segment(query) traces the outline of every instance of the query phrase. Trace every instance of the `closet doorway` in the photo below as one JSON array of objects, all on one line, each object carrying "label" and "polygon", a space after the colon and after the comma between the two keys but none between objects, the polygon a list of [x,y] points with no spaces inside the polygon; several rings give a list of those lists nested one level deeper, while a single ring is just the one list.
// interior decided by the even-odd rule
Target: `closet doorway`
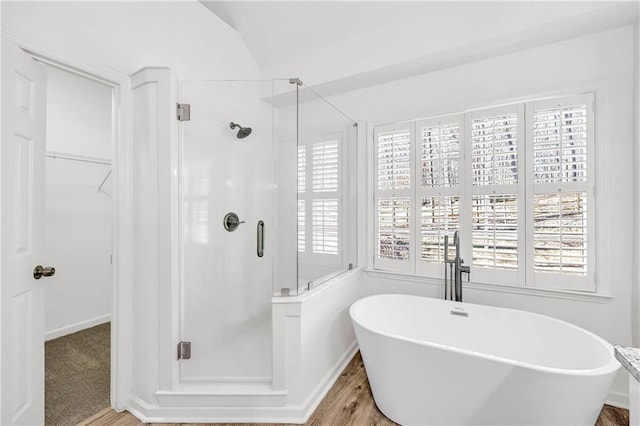
[{"label": "closet doorway", "polygon": [[44,299],[45,355],[45,424],[56,425],[76,424],[110,405],[110,324],[113,306],[113,179],[111,165],[114,135],[114,90],[112,86],[57,66],[45,64],[47,73],[46,174],[45,199],[45,230],[44,261],[56,269],[55,275],[47,280]]}]

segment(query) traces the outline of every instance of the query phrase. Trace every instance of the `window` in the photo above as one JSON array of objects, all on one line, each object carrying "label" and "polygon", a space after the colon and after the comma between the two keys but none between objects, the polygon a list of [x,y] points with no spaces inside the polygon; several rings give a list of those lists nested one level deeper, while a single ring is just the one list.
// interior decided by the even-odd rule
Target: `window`
[{"label": "window", "polygon": [[412,175],[411,161],[412,157],[413,126],[406,126],[400,125],[387,127],[376,133],[377,137],[376,150],[376,229],[377,245],[376,264],[380,269],[407,272],[414,272],[413,254],[410,249],[413,244],[412,226],[412,216],[411,209],[413,208],[411,187]]},{"label": "window", "polygon": [[[330,138],[300,146],[298,148],[297,170],[298,176],[298,251],[303,256],[335,257],[340,255],[341,219],[341,138],[338,134]],[[335,263],[337,259],[327,261]]]},{"label": "window", "polygon": [[532,127],[530,154],[532,159],[530,170],[531,190],[528,194],[529,209],[532,213],[528,224],[533,236],[533,245],[530,256],[533,271],[530,278],[537,287],[595,291],[594,273],[595,261],[594,214],[593,183],[594,157],[592,101],[586,101],[584,95],[532,102],[527,114]]},{"label": "window", "polygon": [[[421,275],[437,276],[442,273],[444,257],[444,239],[446,235],[452,236],[454,231],[459,228],[461,166],[461,131],[463,131],[463,115],[434,120],[423,120],[416,123],[417,144],[416,167],[418,177],[416,187],[416,216],[419,222],[416,238],[420,243],[420,251],[415,271]],[[455,251],[451,249],[450,254],[454,255]]]},{"label": "window", "polygon": [[460,229],[463,257],[472,268],[472,280],[476,282],[588,291],[595,291],[594,270],[595,266],[593,196],[593,95],[587,94],[482,109],[466,113],[374,128],[375,232],[374,269],[437,277],[444,276],[444,239]]},{"label": "window", "polygon": [[470,197],[466,204],[471,213],[471,235],[463,235],[467,244],[471,246],[470,263],[474,273],[473,279],[481,282],[505,284],[513,284],[524,281],[525,275],[519,273],[526,257],[524,235],[524,210],[518,207],[523,206],[524,180],[519,172],[526,162],[523,146],[526,132],[524,128],[524,105],[511,105],[502,107],[486,109],[469,113],[465,116],[468,145],[467,150],[470,161]]}]

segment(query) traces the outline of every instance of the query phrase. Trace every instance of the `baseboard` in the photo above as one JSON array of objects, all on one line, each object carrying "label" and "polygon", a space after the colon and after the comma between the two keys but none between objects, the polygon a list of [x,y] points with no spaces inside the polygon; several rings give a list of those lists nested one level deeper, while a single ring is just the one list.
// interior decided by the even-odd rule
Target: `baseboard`
[{"label": "baseboard", "polygon": [[609,394],[605,403],[619,408],[629,409],[629,395],[626,393],[614,391],[611,391]]},{"label": "baseboard", "polygon": [[358,350],[358,343],[354,341],[345,353],[306,399],[304,405],[288,405],[277,407],[164,407],[153,404],[149,404],[134,395],[131,396],[126,409],[144,423],[287,423],[302,424],[306,423]]},{"label": "baseboard", "polygon": [[305,401],[304,406],[304,423],[306,423],[332,387],[357,352],[359,347],[355,340],[342,357],[340,358],[334,367],[316,387]]},{"label": "baseboard", "polygon": [[111,321],[111,314],[104,315],[87,320],[79,322],[52,330],[45,333],[45,341],[51,340],[67,335]]},{"label": "baseboard", "polygon": [[191,424],[224,423],[275,423],[282,424],[293,423],[300,424],[304,423],[303,418],[304,413],[302,407],[298,406],[270,407],[163,407],[153,404],[148,404],[132,394],[126,409],[143,423],[187,423]]}]

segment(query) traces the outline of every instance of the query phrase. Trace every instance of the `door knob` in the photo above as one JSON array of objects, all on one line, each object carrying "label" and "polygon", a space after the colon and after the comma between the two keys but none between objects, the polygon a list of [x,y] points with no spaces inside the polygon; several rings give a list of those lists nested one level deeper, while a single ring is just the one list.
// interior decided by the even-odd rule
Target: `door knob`
[{"label": "door knob", "polygon": [[55,275],[55,268],[53,267],[44,267],[40,265],[34,267],[33,273],[34,279],[39,279],[43,277],[49,277]]}]

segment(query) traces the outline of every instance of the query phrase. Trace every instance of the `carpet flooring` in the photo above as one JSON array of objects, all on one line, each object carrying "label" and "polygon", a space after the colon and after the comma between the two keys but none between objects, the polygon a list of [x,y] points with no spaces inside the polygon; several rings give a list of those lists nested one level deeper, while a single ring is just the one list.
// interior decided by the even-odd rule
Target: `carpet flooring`
[{"label": "carpet flooring", "polygon": [[109,406],[110,398],[110,322],[46,342],[45,347],[45,424],[53,426],[75,425]]}]

